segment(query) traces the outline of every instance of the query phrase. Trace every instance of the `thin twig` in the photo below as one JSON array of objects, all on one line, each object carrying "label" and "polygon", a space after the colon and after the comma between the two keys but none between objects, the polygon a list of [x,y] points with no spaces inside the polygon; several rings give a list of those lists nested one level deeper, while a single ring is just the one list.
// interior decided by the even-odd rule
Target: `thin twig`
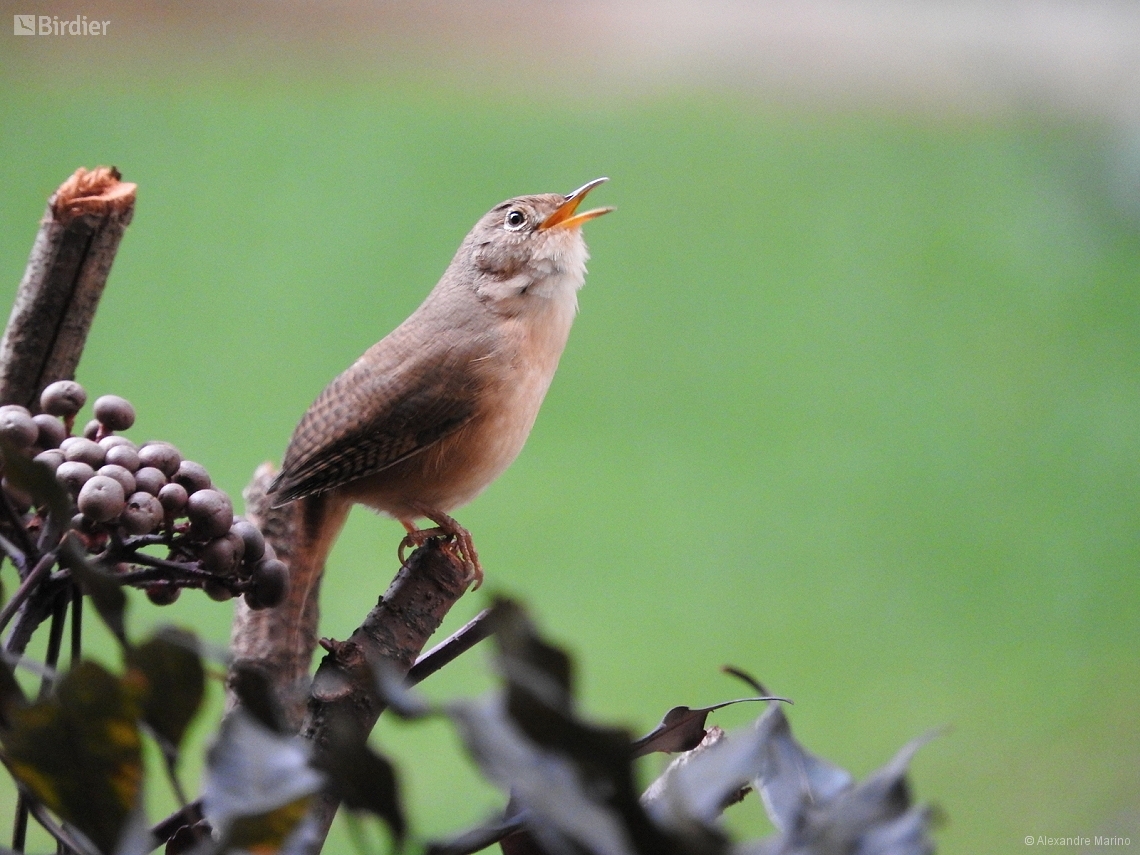
[{"label": "thin twig", "polygon": [[[134,563],[153,568],[169,571],[167,575],[156,575],[151,578],[164,579],[169,579],[169,573],[181,574],[204,581],[215,578],[215,575],[188,564],[159,558],[142,553],[136,553],[128,559]],[[141,571],[130,571],[122,574],[115,574],[115,578],[119,579],[125,584],[130,584],[135,580],[132,574]],[[111,563],[115,562],[110,553],[98,557],[96,561]]]},{"label": "thin twig", "polygon": [[56,595],[63,586],[70,584],[66,570],[46,578],[31,592],[23,606],[18,612],[5,643],[7,653],[21,657],[37,627],[50,616]]},{"label": "thin twig", "polygon": [[45,830],[50,835],[59,843],[78,855],[100,855],[91,846],[83,844],[62,826],[54,821],[44,806],[32,799],[28,799],[29,809],[32,815]]},{"label": "thin twig", "polygon": [[180,809],[185,810],[188,804],[188,800],[185,792],[177,775],[177,767],[178,753],[176,749],[170,750],[168,746],[162,746],[162,752],[165,766],[168,778]]},{"label": "thin twig", "polygon": [[0,490],[0,511],[11,527],[22,551],[33,560],[38,559],[39,554],[26,529],[22,515],[18,513],[6,491]]},{"label": "thin twig", "polygon": [[82,628],[83,606],[83,593],[78,585],[72,585],[71,643],[70,656],[70,664],[73,669],[82,658]]},{"label": "thin twig", "polygon": [[2,632],[25,601],[36,589],[44,576],[48,574],[58,558],[54,551],[43,556],[0,611],[0,632]]},{"label": "thin twig", "polygon": [[26,554],[16,545],[0,534],[0,547],[13,563],[16,567],[19,576],[22,580],[28,573]]},{"label": "thin twig", "polygon": [[23,853],[25,849],[29,810],[27,799],[21,790],[18,794],[13,825],[12,848],[15,852]]},{"label": "thin twig", "polygon": [[160,545],[173,546],[177,542],[168,533],[159,533],[158,534],[136,535],[123,539],[117,539],[116,546],[122,549],[122,554],[133,552],[138,549],[147,546]]},{"label": "thin twig", "polygon": [[418,684],[491,635],[493,631],[487,620],[490,610],[484,609],[460,629],[419,657],[406,676],[406,683],[410,686]]},{"label": "thin twig", "polygon": [[[44,664],[49,668],[54,670],[58,668],[59,655],[61,651],[64,626],[70,597],[66,595],[66,591],[60,591],[56,596],[53,602],[48,643]],[[54,675],[45,674],[41,681],[39,696],[42,699],[50,693],[55,681]]]}]

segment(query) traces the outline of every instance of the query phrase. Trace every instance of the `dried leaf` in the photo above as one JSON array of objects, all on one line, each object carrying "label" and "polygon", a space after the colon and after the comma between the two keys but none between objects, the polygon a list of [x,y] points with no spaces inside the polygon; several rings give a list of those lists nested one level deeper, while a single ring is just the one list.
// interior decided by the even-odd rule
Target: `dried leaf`
[{"label": "dried leaf", "polygon": [[773,703],[755,725],[764,743],[763,764],[753,783],[761,797],[774,826],[779,830],[786,830],[794,825],[804,805],[827,803],[852,785],[854,779],[847,771],[812,754],[802,747],[792,735],[790,725],[781,707]]},{"label": "dried leaf", "polygon": [[[770,709],[766,714],[772,723],[768,728],[776,743],[784,742],[782,761],[792,759],[801,766],[801,772],[789,771],[787,767],[769,769],[776,779],[799,777],[799,786],[785,779],[777,784],[781,834],[741,849],[742,855],[852,855],[930,855],[935,851],[928,834],[933,813],[925,807],[913,807],[905,772],[915,752],[933,736],[928,734],[909,743],[887,764],[860,783],[854,785],[849,774],[808,754],[797,744],[790,750],[788,743],[793,742],[784,722]],[[767,773],[758,786],[764,788],[772,787]],[[804,756],[795,758],[797,750]]]},{"label": "dried leaf", "polygon": [[267,675],[262,669],[251,663],[238,660],[231,669],[230,686],[237,698],[239,706],[265,727],[273,731],[287,736],[291,734],[285,725],[283,712]]},{"label": "dried leaf", "polygon": [[44,805],[85,834],[103,852],[113,852],[140,799],[143,768],[136,705],[119,679],[95,663],[84,661],[61,679],[56,696],[13,712],[13,727],[1,735],[7,764],[16,778]]},{"label": "dried leaf", "polygon": [[694,709],[684,706],[675,707],[666,712],[660,723],[652,731],[633,742],[632,746],[635,758],[655,752],[674,753],[693,750],[706,736],[705,723],[709,714],[714,711],[737,704],[762,701],[785,700],[768,697],[737,699],[698,709]]},{"label": "dried leaf", "polygon": [[324,777],[310,766],[311,746],[299,737],[282,735],[267,728],[244,709],[239,708],[224,719],[217,739],[208,752],[207,767],[202,790],[203,814],[221,838],[247,849],[268,852],[276,851],[303,817],[310,797],[324,786]]},{"label": "dried leaf", "polygon": [[308,811],[310,800],[310,796],[304,796],[261,814],[238,817],[232,822],[225,837],[227,850],[244,850],[257,853],[270,853],[278,851],[305,817]]},{"label": "dried leaf", "polygon": [[760,773],[763,766],[765,734],[756,726],[725,734],[717,728],[710,729],[707,739],[695,749],[677,758],[651,787],[643,801],[652,818],[665,827],[681,831],[697,827],[713,828],[724,807],[733,801],[735,795]]},{"label": "dried leaf", "polygon": [[632,769],[633,752],[629,735],[623,730],[595,725],[578,717],[574,709],[572,664],[568,654],[541,638],[519,605],[506,601],[496,602],[490,617],[498,644],[497,664],[507,683],[504,694],[476,703],[454,704],[446,708],[484,774],[510,794],[527,814],[526,828],[544,852],[652,853],[664,855],[686,851],[679,842],[652,824],[637,799]]},{"label": "dried leaf", "polygon": [[515,814],[509,817],[498,817],[445,841],[429,841],[425,847],[425,855],[471,855],[501,841],[505,842],[508,837],[512,837],[517,833],[522,833],[524,814]]},{"label": "dried leaf", "polygon": [[468,749],[487,778],[513,795],[530,813],[527,825],[545,849],[553,853],[583,850],[601,855],[632,855],[637,852],[619,813],[608,805],[593,800],[585,787],[581,773],[567,757],[536,745],[520,730],[506,710],[503,697],[492,696],[481,701],[453,704],[448,709]]},{"label": "dried leaf", "polygon": [[128,678],[137,686],[144,720],[173,750],[179,746],[187,728],[200,707],[205,691],[205,672],[200,658],[196,652],[196,639],[191,633],[171,628],[164,628],[148,641],[127,651]]},{"label": "dried leaf", "polygon": [[497,643],[496,664],[507,682],[507,707],[517,725],[532,739],[541,745],[567,747],[574,738],[569,726],[573,716],[573,671],[571,659],[565,652],[545,642],[520,606],[507,599],[495,602],[488,619]]},{"label": "dried leaf", "polygon": [[367,737],[343,715],[329,723],[327,731],[327,743],[313,761],[315,767],[326,774],[331,787],[349,809],[369,811],[379,817],[386,823],[397,843],[403,841],[407,828],[401,802],[397,777],[391,762],[367,745]]}]

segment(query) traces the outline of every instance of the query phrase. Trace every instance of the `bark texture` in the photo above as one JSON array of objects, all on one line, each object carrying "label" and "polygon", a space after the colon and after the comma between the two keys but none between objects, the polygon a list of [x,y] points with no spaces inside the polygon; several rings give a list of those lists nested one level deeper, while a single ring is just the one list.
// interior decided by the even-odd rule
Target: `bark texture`
[{"label": "bark texture", "polygon": [[121,238],[134,213],[137,185],[123,182],[118,171],[112,167],[99,167],[93,170],[79,169],[50,197],[0,347],[0,404],[20,404],[37,413],[40,393],[48,383],[73,377]]}]

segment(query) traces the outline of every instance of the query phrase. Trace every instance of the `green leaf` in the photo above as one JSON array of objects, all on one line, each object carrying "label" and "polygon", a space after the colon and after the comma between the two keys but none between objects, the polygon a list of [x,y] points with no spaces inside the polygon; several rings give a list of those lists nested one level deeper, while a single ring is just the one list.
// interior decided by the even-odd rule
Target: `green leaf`
[{"label": "green leaf", "polygon": [[190,633],[172,628],[164,628],[143,644],[127,650],[126,661],[129,669],[126,678],[137,690],[144,721],[173,749],[180,744],[187,728],[200,707],[205,691],[205,671],[196,650],[196,638]]},{"label": "green leaf", "polygon": [[13,727],[0,735],[5,761],[14,776],[44,805],[84,833],[102,852],[112,852],[140,798],[143,772],[140,736],[137,721],[137,706],[119,678],[92,662],[83,662],[62,678],[55,696],[12,712]]}]

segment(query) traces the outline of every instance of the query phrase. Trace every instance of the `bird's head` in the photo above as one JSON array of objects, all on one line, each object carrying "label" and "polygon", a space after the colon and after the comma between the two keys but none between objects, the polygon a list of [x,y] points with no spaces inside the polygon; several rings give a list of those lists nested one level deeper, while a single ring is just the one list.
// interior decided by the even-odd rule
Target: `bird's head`
[{"label": "bird's head", "polygon": [[572,300],[584,281],[588,253],[581,229],[583,223],[614,210],[608,206],[579,213],[578,208],[586,194],[608,179],[599,177],[569,194],[543,194],[517,197],[499,204],[481,218],[464,243],[475,274],[474,280],[479,297],[501,312],[512,315],[525,311],[528,304],[551,298]]}]

